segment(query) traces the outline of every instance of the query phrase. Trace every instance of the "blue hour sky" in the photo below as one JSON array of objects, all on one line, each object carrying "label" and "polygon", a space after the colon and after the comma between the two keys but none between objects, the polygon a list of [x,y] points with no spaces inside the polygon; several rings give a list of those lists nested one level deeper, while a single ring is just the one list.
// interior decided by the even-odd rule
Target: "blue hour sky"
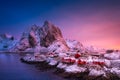
[{"label": "blue hour sky", "polygon": [[42,26],[44,21],[47,20],[51,21],[53,23],[59,27],[60,27],[62,31],[65,38],[75,39],[81,42],[86,45],[93,45],[99,47],[112,48],[116,49],[120,49],[120,35],[119,37],[120,31],[120,0],[0,0],[0,33],[9,33],[13,35],[19,39],[22,32],[27,30],[31,25],[36,24]]}]

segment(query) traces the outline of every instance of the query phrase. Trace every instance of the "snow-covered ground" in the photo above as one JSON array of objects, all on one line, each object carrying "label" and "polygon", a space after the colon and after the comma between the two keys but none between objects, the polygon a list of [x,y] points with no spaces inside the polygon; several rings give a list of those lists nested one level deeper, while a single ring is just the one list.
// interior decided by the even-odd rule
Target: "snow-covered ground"
[{"label": "snow-covered ground", "polygon": [[14,39],[15,38],[11,35],[7,34],[3,34],[1,35],[0,36],[0,51],[8,51],[15,46],[18,42],[18,40]]},{"label": "snow-covered ground", "polygon": [[79,66],[74,64],[74,65],[67,66],[65,69],[66,72],[71,73],[76,73],[85,72],[87,68],[83,67],[79,67]]},{"label": "snow-covered ground", "polygon": [[[106,72],[108,72],[112,73],[120,77],[120,59],[118,58],[114,59],[116,60],[110,59],[106,59],[108,58],[102,57],[102,58],[98,56],[88,55],[80,54],[80,56],[79,57],[75,57],[75,53],[74,55],[68,52],[62,52],[58,53],[52,52],[53,53],[49,52],[45,54],[46,55],[42,54],[38,55],[36,59],[35,56],[31,56],[31,57],[29,56],[22,59],[24,59],[28,61],[43,61],[43,60],[47,62],[48,64],[52,66],[57,65],[56,67],[62,69],[64,69],[65,72],[70,73],[77,73],[86,72],[84,71],[89,70],[89,76],[98,76],[102,75],[102,76],[106,77],[106,73],[107,74]],[[115,54],[119,56],[120,54],[118,53]],[[110,54],[114,54],[116,53],[112,53]],[[106,55],[105,53],[104,55]],[[46,58],[43,58],[44,57]]]},{"label": "snow-covered ground", "polygon": [[17,40],[11,41],[13,40],[5,40],[1,42],[0,45],[0,50],[5,50],[3,51],[8,50],[15,46],[18,41]]},{"label": "snow-covered ground", "polygon": [[100,76],[101,75],[106,76],[106,74],[104,70],[102,70],[90,69],[90,71],[89,75],[92,76]]},{"label": "snow-covered ground", "polygon": [[104,54],[104,57],[112,60],[120,59],[120,52],[112,52],[114,53],[110,53]]}]

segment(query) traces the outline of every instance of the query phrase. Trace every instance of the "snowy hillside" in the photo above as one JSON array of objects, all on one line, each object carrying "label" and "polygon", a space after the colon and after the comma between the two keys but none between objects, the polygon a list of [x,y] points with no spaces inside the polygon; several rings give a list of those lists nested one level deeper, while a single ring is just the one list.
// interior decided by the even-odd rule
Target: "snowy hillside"
[{"label": "snowy hillside", "polygon": [[12,35],[6,34],[1,34],[0,37],[0,50],[2,51],[6,51],[7,49],[7,51],[13,47],[17,44],[18,40],[14,40],[14,37]]}]

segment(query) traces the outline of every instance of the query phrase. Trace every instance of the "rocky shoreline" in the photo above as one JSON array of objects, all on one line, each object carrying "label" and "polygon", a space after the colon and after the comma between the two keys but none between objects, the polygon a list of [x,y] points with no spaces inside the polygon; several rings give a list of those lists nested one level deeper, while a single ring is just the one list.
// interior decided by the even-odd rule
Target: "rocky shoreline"
[{"label": "rocky shoreline", "polygon": [[[37,68],[38,69],[41,71],[47,71],[52,69],[53,70],[53,74],[57,75],[70,80],[118,80],[120,79],[119,74],[116,74],[113,70],[113,72],[109,69],[113,69],[111,68],[110,68],[106,70],[104,69],[107,67],[103,66],[101,67],[98,64],[96,67],[96,65],[93,67],[89,65],[91,64],[85,65],[77,65],[74,63],[75,64],[70,64],[62,63],[59,59],[58,61],[54,63],[53,59],[54,61],[56,57],[51,56],[53,57],[48,56],[50,57],[48,57],[44,60],[39,60],[37,56],[37,59],[34,59],[36,58],[32,56],[34,55],[30,56],[32,55],[28,55],[26,56],[21,58],[20,60],[23,62],[30,64],[34,64]],[[48,55],[43,56],[42,54],[43,58],[44,57]],[[51,58],[49,61],[48,58]],[[95,68],[98,68],[99,67],[101,68],[97,69]],[[50,64],[51,63],[53,64]]]}]

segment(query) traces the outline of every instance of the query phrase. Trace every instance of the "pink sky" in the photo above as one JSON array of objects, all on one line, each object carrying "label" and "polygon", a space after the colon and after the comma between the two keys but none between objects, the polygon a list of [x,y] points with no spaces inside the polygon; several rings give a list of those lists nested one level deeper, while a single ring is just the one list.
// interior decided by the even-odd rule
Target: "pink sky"
[{"label": "pink sky", "polygon": [[96,14],[91,14],[87,16],[83,16],[83,18],[79,18],[81,17],[78,15],[74,15],[68,18],[68,20],[62,20],[61,23],[63,27],[62,28],[63,33],[65,38],[75,39],[80,41],[81,42],[85,45],[91,45],[102,48],[119,49],[120,49],[120,17],[118,16],[120,13],[120,11],[113,10],[111,11],[112,10],[107,10],[107,11],[95,13]]},{"label": "pink sky", "polygon": [[32,24],[36,24],[40,26],[42,26],[44,21],[47,20],[49,20],[50,21],[61,29],[65,38],[78,40],[79,41],[85,45],[91,45],[99,47],[106,48],[120,49],[120,0],[47,0],[49,1],[43,0],[38,0],[37,2],[33,0],[34,1],[29,1],[29,2],[25,0],[22,1],[20,0],[20,2],[16,1],[10,1],[7,3],[4,1],[0,3],[1,14],[0,19],[0,33],[9,33],[13,35],[18,38],[20,37],[21,33],[27,31],[27,30]]}]

